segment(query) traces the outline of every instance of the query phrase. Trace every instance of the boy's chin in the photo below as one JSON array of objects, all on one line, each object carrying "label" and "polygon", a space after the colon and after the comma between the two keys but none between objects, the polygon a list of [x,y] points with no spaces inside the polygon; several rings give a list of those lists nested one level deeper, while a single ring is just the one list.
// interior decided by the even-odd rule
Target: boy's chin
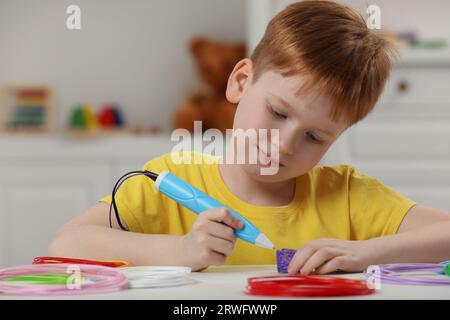
[{"label": "boy's chin", "polygon": [[246,164],[242,166],[246,172],[254,179],[261,182],[279,182],[291,179],[287,174],[285,167],[274,167],[272,168],[267,166],[263,166],[258,164]]}]

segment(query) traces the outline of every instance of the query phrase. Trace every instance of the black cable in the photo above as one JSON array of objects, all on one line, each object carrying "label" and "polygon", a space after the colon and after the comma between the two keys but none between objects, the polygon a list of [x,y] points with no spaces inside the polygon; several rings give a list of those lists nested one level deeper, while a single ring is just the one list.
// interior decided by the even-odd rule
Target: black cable
[{"label": "black cable", "polygon": [[125,231],[128,231],[123,225],[120,220],[120,216],[119,213],[115,199],[115,196],[118,190],[118,186],[127,179],[136,175],[144,175],[156,182],[157,174],[150,171],[144,170],[146,171],[132,171],[125,174],[117,180],[117,181],[112,191],[111,197],[111,201],[109,213],[109,222],[111,229],[112,227],[112,217],[111,210],[112,212],[112,207],[114,207],[115,215],[117,221],[121,229]]}]

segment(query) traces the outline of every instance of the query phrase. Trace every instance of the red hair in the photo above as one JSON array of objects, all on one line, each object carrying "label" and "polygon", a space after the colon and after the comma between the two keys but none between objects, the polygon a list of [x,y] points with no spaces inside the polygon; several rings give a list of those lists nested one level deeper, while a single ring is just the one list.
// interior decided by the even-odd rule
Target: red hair
[{"label": "red hair", "polygon": [[332,100],[332,107],[330,116],[335,122],[344,115],[344,121],[350,126],[361,120],[373,109],[383,90],[393,64],[393,58],[396,51],[393,41],[386,35],[368,28],[364,19],[358,12],[351,8],[331,1],[317,0],[309,0],[291,4],[273,18],[268,25],[264,35],[251,56],[254,68],[254,82],[258,79],[264,71],[273,70],[278,71],[284,76],[307,74],[310,81],[299,88],[299,95],[303,90],[318,89]]}]

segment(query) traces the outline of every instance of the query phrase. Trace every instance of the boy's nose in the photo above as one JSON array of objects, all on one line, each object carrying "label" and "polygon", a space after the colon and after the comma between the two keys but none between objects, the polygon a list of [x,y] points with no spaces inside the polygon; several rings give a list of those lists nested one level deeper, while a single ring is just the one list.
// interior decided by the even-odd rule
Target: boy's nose
[{"label": "boy's nose", "polygon": [[[275,135],[272,131],[270,138],[270,147],[271,153],[270,151],[271,156],[278,156],[279,160],[283,159],[283,155],[287,155],[289,156],[294,154],[295,152],[296,137],[295,133],[286,132],[282,132],[279,130]],[[277,149],[276,151],[273,149]]]},{"label": "boy's nose", "polygon": [[291,137],[285,137],[281,136],[280,139],[278,147],[280,156],[283,155],[293,155],[295,151],[295,139]]},{"label": "boy's nose", "polygon": [[288,155],[290,156],[294,154],[293,149],[293,147],[288,146],[287,144],[286,147],[280,147],[280,156],[283,155]]}]

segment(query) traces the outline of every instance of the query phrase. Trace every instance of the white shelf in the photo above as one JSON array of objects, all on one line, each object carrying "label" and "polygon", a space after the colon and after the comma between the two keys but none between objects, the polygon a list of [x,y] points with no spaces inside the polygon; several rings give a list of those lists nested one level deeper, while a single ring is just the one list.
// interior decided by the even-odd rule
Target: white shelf
[{"label": "white shelf", "polygon": [[30,159],[48,158],[57,159],[66,158],[79,160],[86,159],[114,157],[137,158],[154,157],[155,154],[162,154],[171,150],[172,144],[169,135],[144,135],[102,136],[86,139],[71,139],[64,137],[42,136],[4,135],[0,137],[0,147],[2,151],[0,157],[0,162],[10,162],[14,159]]},{"label": "white shelf", "polygon": [[430,67],[437,66],[435,67],[444,66],[450,66],[450,48],[437,49],[426,49],[418,48],[416,49],[410,49],[403,51],[400,55],[399,64],[396,66],[401,67],[428,66]]}]

